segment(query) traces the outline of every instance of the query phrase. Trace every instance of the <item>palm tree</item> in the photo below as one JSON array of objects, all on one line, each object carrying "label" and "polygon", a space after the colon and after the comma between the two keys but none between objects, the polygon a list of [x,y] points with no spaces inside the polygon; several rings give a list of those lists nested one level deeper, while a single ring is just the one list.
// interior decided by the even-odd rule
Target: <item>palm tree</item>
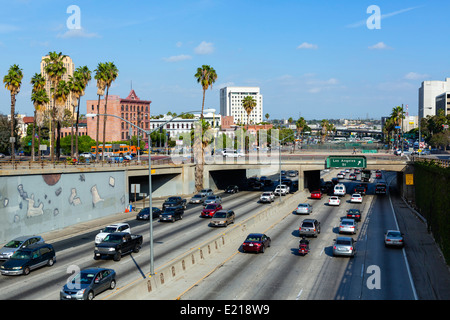
[{"label": "palm tree", "polygon": [[324,143],[329,131],[330,124],[328,120],[323,119],[321,122],[321,141],[322,145]]},{"label": "palm tree", "polygon": [[[203,114],[205,99],[205,94],[207,89],[212,87],[215,82],[217,78],[216,70],[208,65],[202,65],[202,67],[197,68],[197,72],[195,75],[197,82],[201,84],[203,92],[202,108],[201,117],[200,121],[202,122],[204,117]],[[201,141],[194,141],[194,153],[195,157],[198,161],[195,171],[195,186],[198,191],[203,188],[203,170],[204,160],[203,162],[204,155],[202,146]],[[201,122],[200,124],[200,130],[202,127]],[[202,134],[199,136],[203,136]]]},{"label": "palm tree", "polygon": [[245,110],[246,111],[248,116],[247,123],[247,129],[250,122],[250,121],[249,117],[254,108],[256,107],[257,103],[252,96],[247,96],[242,99],[242,105]]},{"label": "palm tree", "polygon": [[[11,133],[10,137],[14,137],[15,119],[15,110],[16,96],[20,91],[21,83],[23,78],[23,74],[22,69],[20,69],[18,65],[14,64],[8,69],[8,74],[4,76],[3,81],[6,89],[10,91],[11,101]],[[11,160],[14,160],[14,142],[11,138]]]},{"label": "palm tree", "polygon": [[[49,80],[51,84],[51,93],[53,93],[59,82],[67,70],[64,66],[64,62],[63,61],[66,56],[61,53],[49,52],[48,56],[44,58],[45,65],[44,70],[47,75]],[[51,157],[52,163],[54,160],[54,148],[55,134],[54,130],[57,112],[56,107],[55,99],[53,94],[51,94],[52,102],[51,110],[50,112],[51,116],[50,127],[50,145]]]},{"label": "palm tree", "polygon": [[80,104],[81,96],[84,96],[86,87],[91,79],[91,72],[87,66],[82,66],[84,67],[79,67],[75,70],[74,75],[76,81],[81,81],[80,86],[82,87],[82,91],[78,93],[78,105],[76,115],[77,115],[75,129],[75,153],[77,157],[78,155],[78,126],[80,115]]},{"label": "palm tree", "polygon": [[[97,81],[97,91],[98,99],[97,110],[97,114],[100,114],[100,97],[104,95],[106,86],[107,79],[106,78],[106,67],[105,63],[99,63],[96,70],[95,69],[96,74],[94,77]],[[96,142],[96,160],[98,160],[99,140],[99,116],[97,116]]]},{"label": "palm tree", "polygon": [[[60,134],[61,124],[65,117],[65,109],[64,107],[68,98],[69,98],[71,92],[68,82],[62,80],[58,82],[56,89],[55,87],[52,97],[55,103],[56,109],[55,117],[57,129],[56,144],[56,149],[57,161],[60,157]],[[70,113],[70,111],[67,112]]]},{"label": "palm tree", "polygon": [[45,105],[48,104],[49,100],[47,93],[45,90],[45,84],[46,82],[44,77],[39,73],[35,73],[30,82],[33,87],[32,91],[31,100],[35,108],[34,113],[33,125],[32,142],[32,148],[31,146],[32,154],[32,160],[35,161],[35,133],[36,125],[40,126],[39,127],[38,131],[39,143],[41,138],[40,132],[40,128],[43,123],[43,114],[45,109]]},{"label": "palm tree", "polygon": [[268,121],[270,117],[269,113],[266,113],[265,116],[266,120]]},{"label": "palm tree", "polygon": [[[109,62],[105,63],[105,73],[106,89],[105,104],[105,108],[104,113],[107,114],[107,105],[108,99],[109,89],[111,86],[113,81],[115,81],[118,76],[118,70],[116,66],[112,62]],[[105,150],[105,146],[106,126],[107,116],[104,116],[103,131],[103,149],[101,150]],[[104,161],[104,152],[102,152],[102,158]]]},{"label": "palm tree", "polygon": [[[393,121],[397,127],[401,127],[402,123],[402,121],[405,117],[403,109],[403,107],[397,106],[395,107],[394,107],[391,114],[391,119],[392,117]],[[397,138],[398,136],[398,128],[397,130]]]}]

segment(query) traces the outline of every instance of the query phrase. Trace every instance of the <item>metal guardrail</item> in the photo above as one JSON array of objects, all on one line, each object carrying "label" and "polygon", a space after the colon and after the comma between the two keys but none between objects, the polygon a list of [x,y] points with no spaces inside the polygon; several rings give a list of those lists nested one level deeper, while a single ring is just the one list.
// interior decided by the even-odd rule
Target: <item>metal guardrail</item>
[{"label": "metal guardrail", "polygon": [[434,158],[423,157],[413,156],[412,159],[413,162],[425,162],[432,163],[444,168],[449,168],[450,166],[450,160],[446,159],[442,159]]}]

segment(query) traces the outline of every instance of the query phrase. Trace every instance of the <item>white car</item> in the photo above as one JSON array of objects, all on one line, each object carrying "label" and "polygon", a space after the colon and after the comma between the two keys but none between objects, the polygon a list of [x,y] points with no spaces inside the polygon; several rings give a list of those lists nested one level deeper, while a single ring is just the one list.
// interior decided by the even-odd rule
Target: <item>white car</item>
[{"label": "white car", "polygon": [[269,202],[273,202],[275,197],[274,193],[272,192],[265,192],[261,194],[260,198],[260,202],[264,203]]},{"label": "white car", "polygon": [[340,201],[339,197],[335,196],[333,196],[329,198],[329,200],[328,204],[331,206],[338,206],[340,205]]},{"label": "white car", "polygon": [[337,178],[340,179],[344,179],[345,178],[345,174],[341,172],[337,174]]},{"label": "white car", "polygon": [[274,191],[274,194],[277,195],[284,195],[288,194],[290,189],[289,188],[287,185],[278,185]]},{"label": "white car", "polygon": [[95,244],[98,244],[102,242],[108,234],[116,232],[122,232],[131,233],[131,229],[128,223],[119,223],[111,225],[110,225],[99,231],[101,232],[95,236]]},{"label": "white car", "polygon": [[95,158],[95,157],[92,153],[86,152],[83,153],[82,154],[81,152],[80,157],[85,157],[83,158],[90,159]]},{"label": "white car", "polygon": [[313,212],[313,207],[308,203],[301,203],[297,206],[296,213],[299,214],[309,214]]},{"label": "white car", "polygon": [[346,188],[344,184],[337,184],[336,186],[335,184],[334,191],[334,195],[337,196],[345,196],[346,192]]},{"label": "white car", "polygon": [[362,203],[362,198],[361,194],[355,193],[354,195],[353,193],[350,201],[352,203]]}]

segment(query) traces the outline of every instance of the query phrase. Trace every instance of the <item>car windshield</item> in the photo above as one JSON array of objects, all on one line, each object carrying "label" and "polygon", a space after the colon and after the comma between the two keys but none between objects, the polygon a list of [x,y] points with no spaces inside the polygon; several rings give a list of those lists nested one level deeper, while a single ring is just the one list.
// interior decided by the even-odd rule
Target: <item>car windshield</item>
[{"label": "car windshield", "polygon": [[172,213],[177,209],[173,207],[169,208],[166,208],[164,211],[164,213]]},{"label": "car windshield", "polygon": [[299,204],[298,207],[308,207],[308,204]]},{"label": "car windshield", "polygon": [[88,272],[84,272],[82,271],[73,278],[71,282],[73,283],[71,284],[90,284],[94,278],[96,274]]},{"label": "car windshield", "polygon": [[348,213],[353,214],[359,214],[360,213],[359,210],[355,209],[350,209],[348,212]]},{"label": "car windshield", "polygon": [[122,236],[121,235],[117,235],[111,234],[107,236],[106,236],[104,240],[102,241],[105,242],[116,243],[120,243],[122,238]]},{"label": "car windshield", "polygon": [[118,229],[115,227],[105,227],[102,232],[107,233],[111,233],[116,231]]},{"label": "car windshield", "polygon": [[16,248],[20,247],[20,245],[24,242],[22,241],[17,240],[13,240],[9,242],[3,247],[8,248]]},{"label": "car windshield", "polygon": [[217,206],[214,204],[211,204],[207,205],[205,209],[215,209]]},{"label": "car windshield", "polygon": [[302,225],[302,227],[309,227],[307,228],[313,227],[313,223],[311,222],[303,222]]},{"label": "car windshield", "polygon": [[246,240],[247,241],[261,241],[261,237],[259,236],[251,235],[253,236],[248,236]]},{"label": "car windshield", "polygon": [[197,195],[199,194],[195,195],[194,194],[193,198],[201,198],[201,195]]},{"label": "car windshield", "polygon": [[214,196],[210,196],[209,195],[208,200],[214,200],[217,198]]},{"label": "car windshield", "polygon": [[388,232],[387,236],[394,237],[401,237],[401,233],[398,231],[391,231],[389,232]]},{"label": "car windshield", "polygon": [[353,222],[349,220],[345,220],[341,222],[341,225],[353,225]]},{"label": "car windshield", "polygon": [[214,214],[214,218],[225,218],[226,216],[226,212],[218,212]]},{"label": "car windshield", "polygon": [[149,208],[144,208],[142,209],[141,209],[140,213],[143,214],[148,214],[149,212]]},{"label": "car windshield", "polygon": [[175,202],[179,199],[178,198],[172,197],[170,198],[169,198],[165,201],[170,202]]},{"label": "car windshield", "polygon": [[28,251],[19,250],[15,252],[11,257],[13,259],[26,260],[31,259],[31,253],[32,252]]},{"label": "car windshield", "polygon": [[338,239],[337,241],[336,239],[336,244],[339,245],[351,245],[351,240],[342,239]]},{"label": "car windshield", "polygon": [[262,196],[270,196],[270,193],[263,193]]}]

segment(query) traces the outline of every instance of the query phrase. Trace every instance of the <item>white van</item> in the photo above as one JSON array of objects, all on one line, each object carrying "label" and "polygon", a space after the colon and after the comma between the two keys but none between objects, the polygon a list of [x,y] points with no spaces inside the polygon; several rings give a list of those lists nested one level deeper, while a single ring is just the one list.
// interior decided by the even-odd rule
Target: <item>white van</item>
[{"label": "white van", "polygon": [[283,195],[283,196],[288,194],[290,191],[289,186],[285,185],[281,184],[283,185],[278,185],[274,191],[274,194],[277,195]]},{"label": "white van", "polygon": [[346,188],[344,184],[337,184],[336,186],[335,184],[334,191],[334,195],[337,196],[345,196],[346,192]]}]

